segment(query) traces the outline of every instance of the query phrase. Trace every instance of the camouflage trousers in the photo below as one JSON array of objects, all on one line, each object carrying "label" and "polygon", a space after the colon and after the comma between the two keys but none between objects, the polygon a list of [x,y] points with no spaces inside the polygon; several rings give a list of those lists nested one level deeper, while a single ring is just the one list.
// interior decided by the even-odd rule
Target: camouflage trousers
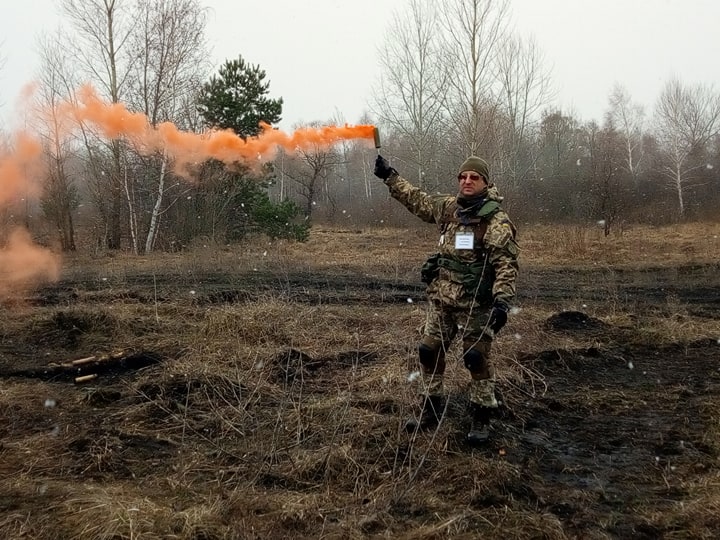
[{"label": "camouflage trousers", "polygon": [[435,302],[430,302],[427,310],[423,336],[420,346],[420,357],[421,379],[418,391],[423,395],[442,395],[444,391],[445,355],[456,336],[462,343],[464,365],[470,371],[471,379],[469,389],[470,402],[487,407],[498,407],[495,395],[495,371],[490,356],[493,335],[492,330],[486,328],[489,311],[477,308],[472,310],[448,307]]}]

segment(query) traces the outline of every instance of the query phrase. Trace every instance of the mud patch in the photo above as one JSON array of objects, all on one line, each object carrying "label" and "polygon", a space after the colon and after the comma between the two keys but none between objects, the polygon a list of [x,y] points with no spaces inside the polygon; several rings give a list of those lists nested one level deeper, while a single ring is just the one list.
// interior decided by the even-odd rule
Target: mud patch
[{"label": "mud patch", "polygon": [[[714,408],[720,405],[720,374],[717,360],[720,347],[711,339],[690,343],[679,343],[661,347],[633,346],[548,351],[522,360],[545,376],[548,391],[542,396],[515,403],[519,418],[517,422],[503,422],[495,426],[499,438],[494,444],[494,451],[503,450],[510,461],[522,464],[532,482],[540,505],[566,522],[567,530],[590,535],[599,517],[610,513],[623,516],[609,531],[621,537],[645,537],[635,533],[649,527],[632,509],[668,509],[687,496],[685,483],[719,467],[720,449],[707,443],[707,431],[713,429]],[[498,494],[475,503],[493,505],[505,500]],[[583,504],[571,502],[580,492]]]},{"label": "mud patch", "polygon": [[608,329],[608,325],[600,320],[589,316],[583,312],[575,311],[565,311],[555,314],[546,320],[546,327],[551,330],[568,332],[575,331],[604,331]]}]

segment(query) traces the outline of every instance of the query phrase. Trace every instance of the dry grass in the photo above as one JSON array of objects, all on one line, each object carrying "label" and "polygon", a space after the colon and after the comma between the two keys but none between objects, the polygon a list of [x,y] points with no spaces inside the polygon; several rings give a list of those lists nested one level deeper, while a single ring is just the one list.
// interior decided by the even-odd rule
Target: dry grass
[{"label": "dry grass", "polygon": [[[419,268],[437,241],[431,228],[412,230],[315,230],[306,245],[260,239],[242,246],[196,246],[188,253],[93,258],[82,254],[66,261],[64,279],[69,291],[54,304],[18,303],[0,313],[0,359],[30,365],[77,357],[119,346],[160,352],[170,359],[162,365],[79,388],[59,381],[0,379],[0,483],[0,535],[9,538],[57,539],[392,538],[612,538],[613,514],[590,526],[592,513],[565,520],[545,503],[554,487],[531,471],[541,454],[514,461],[465,448],[458,435],[464,427],[462,413],[452,409],[437,431],[409,438],[402,430],[402,420],[413,411],[418,399],[408,375],[425,314],[419,302],[379,301],[380,293],[365,297],[350,290],[328,301],[319,283],[298,296],[298,278],[321,277],[333,291],[341,277],[348,283],[379,283],[397,297],[418,281]],[[541,275],[553,268],[614,269],[715,264],[720,254],[720,226],[707,224],[631,229],[605,239],[601,230],[535,227],[521,231],[523,273]],[[619,336],[555,332],[546,323],[559,306],[540,295],[526,297],[495,344],[498,376],[510,413],[523,420],[528,401],[541,400],[549,391],[544,375],[527,359],[548,350],[574,350],[615,345]],[[699,317],[677,296],[642,312],[622,299],[618,278],[591,284],[604,298],[583,309],[638,343],[658,345],[688,342],[720,334],[717,318]],[[668,538],[711,537],[719,510],[720,482],[713,471],[688,473],[683,502],[661,512],[650,506],[636,509]],[[448,358],[448,391],[461,402],[468,376],[454,348]],[[720,448],[720,430],[715,402],[708,402],[701,413],[714,421],[705,441],[709,448]],[[597,495],[580,488],[567,492],[566,504],[590,509]],[[610,390],[587,392],[590,405],[624,397]],[[254,276],[272,276],[270,288],[252,288]],[[582,310],[584,291],[565,293]]]},{"label": "dry grass", "polygon": [[576,265],[588,264],[597,265],[620,265],[624,266],[659,265],[668,266],[707,263],[715,263],[720,257],[720,223],[692,223],[670,225],[662,227],[636,226],[629,227],[605,237],[602,229],[573,226],[535,226],[520,231],[519,237],[524,264],[551,265],[567,264]]}]

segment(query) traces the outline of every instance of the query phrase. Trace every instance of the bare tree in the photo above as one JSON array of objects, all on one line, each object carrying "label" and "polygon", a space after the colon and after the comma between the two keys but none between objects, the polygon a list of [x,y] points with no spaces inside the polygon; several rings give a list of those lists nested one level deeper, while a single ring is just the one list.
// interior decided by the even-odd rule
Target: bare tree
[{"label": "bare tree", "polygon": [[532,170],[532,155],[527,147],[529,132],[539,127],[541,111],[549,102],[553,95],[549,73],[545,70],[543,56],[534,39],[525,40],[517,37],[509,37],[499,45],[496,61],[497,76],[501,90],[499,97],[502,115],[506,120],[506,127],[501,132],[500,156],[498,168],[510,185],[515,186]]},{"label": "bare tree", "polygon": [[610,108],[607,114],[608,128],[617,130],[623,139],[624,151],[624,158],[622,162],[622,166],[632,178],[633,184],[637,189],[638,179],[644,156],[642,144],[643,140],[644,120],[644,111],[641,105],[632,102],[629,94],[623,86],[616,84],[611,93],[609,99]]},{"label": "bare tree", "polygon": [[680,218],[685,217],[686,208],[685,193],[693,179],[694,172],[702,165],[697,158],[704,154],[707,145],[720,131],[720,95],[709,87],[702,85],[691,87],[685,87],[675,78],[666,83],[661,93],[656,110],[656,122],[658,138],[665,153],[666,161],[661,170],[676,193]]},{"label": "bare tree", "polygon": [[582,192],[587,185],[583,185],[585,162],[589,156],[586,146],[586,136],[578,122],[573,116],[556,109],[556,111],[544,113],[534,148],[537,158],[533,161],[534,167],[532,181],[523,183],[521,194],[527,216],[537,212],[536,216],[544,220],[564,219],[581,216],[587,217],[586,204],[577,196],[588,198]]},{"label": "bare tree", "polygon": [[[335,155],[333,170],[335,181],[330,185],[326,183],[327,199],[332,205],[331,211],[334,215],[337,204],[342,204],[344,208],[353,208],[353,213],[364,206],[360,195],[367,197],[365,183],[362,189],[358,189],[359,180],[364,178],[362,162],[369,162],[363,151],[368,149],[363,141],[355,140],[341,140],[332,145]],[[341,111],[337,110],[329,120],[329,124],[338,126],[348,123]],[[370,124],[370,120],[366,122],[361,121],[362,124]],[[356,167],[359,161],[361,166]]]},{"label": "bare tree", "polygon": [[[203,79],[208,62],[205,42],[206,10],[200,6],[197,0],[157,0],[150,2],[139,0],[134,9],[136,25],[130,39],[130,50],[133,58],[130,82],[129,99],[134,108],[145,113],[153,127],[162,122],[188,124],[192,120],[183,118],[186,112],[186,106]],[[124,190],[128,207],[129,222],[134,252],[139,252],[140,231],[144,227],[145,233],[144,252],[153,251],[159,228],[162,214],[167,207],[166,198],[173,193],[178,197],[180,184],[179,179],[172,174],[165,153],[142,159],[143,175],[125,175]],[[136,178],[149,180],[141,185],[135,183]],[[149,222],[143,223],[143,216],[149,214]]]},{"label": "bare tree", "polygon": [[[77,62],[76,68],[84,79],[97,86],[100,92],[113,103],[121,101],[127,88],[127,80],[130,70],[130,59],[127,53],[127,44],[134,22],[128,11],[129,0],[63,0],[62,7],[79,39],[68,41],[75,44],[73,51]],[[106,174],[96,178],[105,186],[105,197],[99,197],[97,202],[101,203],[100,213],[105,219],[105,238],[106,248],[115,249],[121,248],[123,204],[124,206],[123,171],[123,150],[121,141],[114,140],[109,143],[109,167],[102,166],[96,161],[91,167],[97,171],[108,169]],[[88,155],[97,157],[97,152],[88,151]]]},{"label": "bare tree", "polygon": [[286,176],[297,184],[299,194],[303,201],[303,211],[306,219],[311,220],[314,206],[320,194],[324,194],[326,202],[332,203],[332,197],[328,188],[328,180],[334,173],[335,168],[342,162],[341,157],[334,148],[324,148],[317,145],[312,150],[299,150],[296,157],[286,159],[284,172]]},{"label": "bare tree", "polygon": [[[303,201],[303,213],[306,219],[311,220],[314,206],[317,202],[317,198],[321,193],[328,194],[327,184],[333,168],[337,163],[337,157],[333,150],[317,148],[313,150],[301,150],[297,152],[297,157],[293,159],[291,163],[286,164],[285,175],[297,184],[299,194]],[[325,200],[331,203],[331,198]]]},{"label": "bare tree", "polygon": [[437,155],[438,143],[446,123],[445,117],[448,71],[444,63],[438,40],[440,30],[436,3],[428,0],[410,0],[408,15],[396,13],[385,43],[380,52],[380,59],[383,67],[382,80],[374,99],[374,109],[383,126],[387,126],[397,133],[411,149],[406,161],[416,169],[419,185],[424,186],[426,177],[433,177],[432,163]]},{"label": "bare tree", "polygon": [[40,47],[41,63],[39,92],[37,96],[40,124],[36,129],[40,135],[48,162],[47,173],[41,204],[44,215],[56,227],[62,251],[72,251],[76,250],[73,212],[78,205],[77,190],[68,171],[68,161],[72,157],[74,145],[67,116],[59,110],[60,106],[67,101],[72,92],[73,84],[69,77],[69,71],[63,49],[60,45],[63,36],[59,35],[43,42]]},{"label": "bare tree", "polygon": [[624,137],[609,125],[601,130],[595,122],[592,122],[583,129],[586,136],[585,145],[588,150],[588,171],[589,193],[585,197],[590,206],[591,217],[598,218],[598,223],[603,229],[605,236],[609,235],[611,230],[618,224],[623,210],[624,191],[619,172],[621,171],[620,164],[624,156]]},{"label": "bare tree", "polygon": [[508,0],[448,0],[443,6],[441,20],[444,27],[444,61],[451,70],[449,110],[462,152],[466,155],[483,153],[487,158],[496,153],[494,145],[496,116],[498,111],[497,87],[495,62],[501,45],[505,40],[509,14]]}]

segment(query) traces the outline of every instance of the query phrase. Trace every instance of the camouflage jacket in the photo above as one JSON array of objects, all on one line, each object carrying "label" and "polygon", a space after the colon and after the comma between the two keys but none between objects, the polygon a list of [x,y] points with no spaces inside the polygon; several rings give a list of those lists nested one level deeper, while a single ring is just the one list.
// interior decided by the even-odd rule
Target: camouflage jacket
[{"label": "camouflage jacket", "polygon": [[427,293],[429,298],[457,308],[488,307],[497,299],[510,304],[515,295],[515,283],[518,270],[518,246],[515,239],[516,231],[508,216],[500,207],[501,198],[496,187],[491,184],[485,203],[470,216],[460,214],[456,196],[446,195],[429,195],[394,173],[385,181],[392,196],[423,221],[437,224],[440,232],[438,253],[429,260],[423,270],[429,269]]}]

